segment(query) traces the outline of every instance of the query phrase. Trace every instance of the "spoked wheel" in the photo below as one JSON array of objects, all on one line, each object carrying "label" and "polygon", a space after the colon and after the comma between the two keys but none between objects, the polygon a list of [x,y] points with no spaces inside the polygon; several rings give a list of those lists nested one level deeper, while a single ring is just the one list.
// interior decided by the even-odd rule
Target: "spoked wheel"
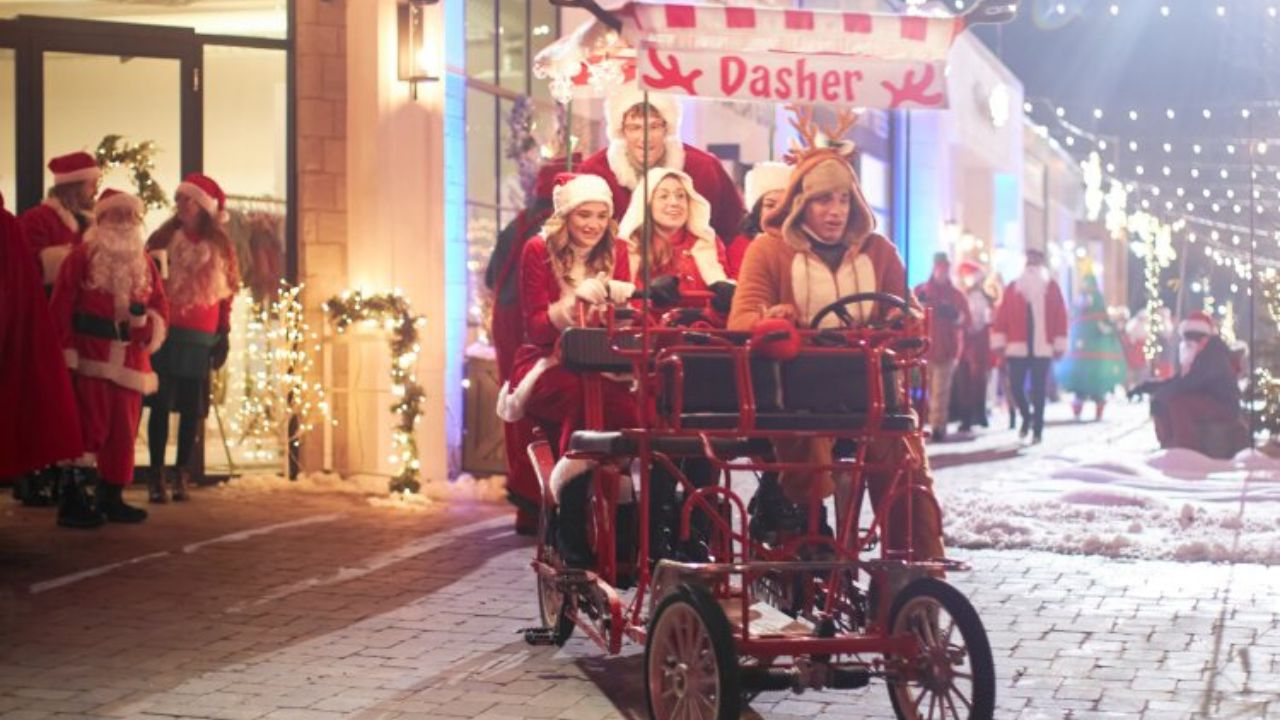
[{"label": "spoked wheel", "polygon": [[993,717],[995,698],[995,677],[991,650],[985,630],[975,609],[957,589],[937,579],[923,578],[910,583],[895,599],[890,613],[892,634],[911,633],[919,643],[920,652],[914,660],[893,657],[887,658],[890,668],[896,668],[889,678],[888,688],[892,705],[898,718],[905,720],[988,720]]},{"label": "spoked wheel", "polygon": [[[539,573],[537,579],[540,619],[544,628],[552,629],[552,641],[557,646],[563,646],[572,634],[574,627],[573,621],[568,617],[565,606],[565,594],[556,587],[554,580]],[[552,517],[553,509],[543,506],[540,522],[540,534],[543,545],[540,555],[545,563],[557,568],[564,567],[553,544]]]},{"label": "spoked wheel", "polygon": [[645,653],[646,699],[651,720],[739,720],[742,697],[731,628],[722,609],[703,587],[686,583],[679,586],[661,602],[655,612],[647,639]]}]

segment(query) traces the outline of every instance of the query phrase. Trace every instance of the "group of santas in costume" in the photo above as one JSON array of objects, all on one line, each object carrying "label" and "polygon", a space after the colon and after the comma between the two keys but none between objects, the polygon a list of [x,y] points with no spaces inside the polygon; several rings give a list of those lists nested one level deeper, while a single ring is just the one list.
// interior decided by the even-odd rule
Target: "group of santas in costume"
[{"label": "group of santas in costume", "polygon": [[[40,416],[24,418],[25,428],[4,434],[6,463],[1,474],[29,471],[56,464],[60,526],[95,527],[106,521],[140,523],[148,513],[124,503],[123,490],[133,481],[135,440],[144,396],[157,396],[150,423],[165,426],[166,433],[151,433],[152,457],[151,501],[164,502],[169,498],[162,479],[169,407],[185,392],[197,409],[206,400],[208,371],[225,359],[230,299],[237,282],[235,256],[222,228],[226,197],[210,177],[190,174],[177,189],[177,214],[147,243],[142,224],[143,206],[138,197],[108,188],[85,208],[84,198],[95,195],[101,173],[88,153],[76,153],[50,161],[55,183],[44,203],[26,212],[17,223],[4,222],[6,252],[18,259],[6,268],[15,280],[7,286],[0,343],[23,349],[5,354],[6,370],[1,377],[0,397],[39,398]],[[180,434],[178,461],[184,471],[194,440],[194,429]],[[31,293],[41,272],[50,294],[47,306]],[[175,479],[174,499],[186,499],[185,471]],[[184,429],[188,424],[185,407],[180,406]]]}]

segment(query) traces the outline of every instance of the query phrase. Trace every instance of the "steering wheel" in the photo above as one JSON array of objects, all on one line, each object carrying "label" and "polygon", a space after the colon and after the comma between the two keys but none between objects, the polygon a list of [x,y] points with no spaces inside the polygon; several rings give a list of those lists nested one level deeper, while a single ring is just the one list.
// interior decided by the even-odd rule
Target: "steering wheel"
[{"label": "steering wheel", "polygon": [[844,296],[822,308],[812,319],[810,323],[810,329],[817,330],[828,315],[835,314],[846,330],[855,328],[857,321],[847,308],[851,305],[866,301],[872,301],[884,303],[897,308],[905,315],[910,315],[910,306],[906,300],[893,294],[882,292],[863,292]]}]

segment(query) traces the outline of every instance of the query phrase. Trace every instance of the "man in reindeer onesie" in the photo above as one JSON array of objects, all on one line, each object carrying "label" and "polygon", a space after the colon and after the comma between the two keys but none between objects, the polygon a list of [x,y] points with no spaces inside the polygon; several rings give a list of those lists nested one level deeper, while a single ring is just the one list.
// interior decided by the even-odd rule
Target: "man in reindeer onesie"
[{"label": "man in reindeer onesie", "polygon": [[[822,308],[848,294],[879,291],[908,299],[916,313],[920,312],[906,285],[904,267],[892,243],[874,231],[874,219],[849,160],[853,148],[850,142],[834,146],[797,149],[785,200],[763,221],[764,232],[747,247],[728,323],[729,330],[752,331],[760,321],[783,317],[805,328]],[[933,483],[922,444],[918,438],[878,440],[868,448],[868,463],[908,470],[911,482],[927,486]],[[933,502],[918,495],[912,504],[911,537],[915,559],[926,560],[943,557],[940,520]],[[821,498],[852,487],[847,478],[835,479],[829,471],[783,473],[780,482],[787,500],[804,507],[814,495]],[[774,444],[779,461],[832,465],[833,442],[830,438],[798,438]],[[883,323],[901,311],[870,300],[848,308],[859,323]],[[885,542],[888,549],[906,548],[906,503],[896,503],[891,510],[890,532]],[[866,481],[876,509],[893,481],[893,472],[869,472]],[[827,130],[827,136],[838,139],[852,126],[854,118],[846,113],[836,130]],[[798,126],[813,146],[816,133],[804,131],[812,125],[803,118]],[[838,326],[839,320],[831,314],[822,326]]]},{"label": "man in reindeer onesie", "polygon": [[65,486],[58,524],[75,527],[93,526],[94,515],[113,522],[136,523],[146,519],[146,511],[124,504],[122,492],[133,480],[135,442],[143,395],[155,392],[158,382],[148,357],[165,339],[168,317],[168,304],[158,272],[144,251],[141,202],[136,196],[108,189],[94,205],[94,224],[86,233],[85,242],[73,249],[61,267],[51,301],[51,312],[72,376],[80,413],[85,453],[81,466],[97,465],[96,507],[88,506],[78,477]]}]

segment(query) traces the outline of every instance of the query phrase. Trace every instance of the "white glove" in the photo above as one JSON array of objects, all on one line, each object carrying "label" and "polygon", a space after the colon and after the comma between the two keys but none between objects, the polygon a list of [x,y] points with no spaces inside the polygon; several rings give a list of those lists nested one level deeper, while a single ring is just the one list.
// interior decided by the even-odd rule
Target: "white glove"
[{"label": "white glove", "polygon": [[575,296],[579,299],[593,305],[604,303],[608,299],[609,294],[604,281],[598,278],[587,278],[580,282],[575,288]]},{"label": "white glove", "polygon": [[610,280],[606,283],[610,302],[619,305],[629,302],[635,291],[636,286],[629,282],[618,280]]}]

